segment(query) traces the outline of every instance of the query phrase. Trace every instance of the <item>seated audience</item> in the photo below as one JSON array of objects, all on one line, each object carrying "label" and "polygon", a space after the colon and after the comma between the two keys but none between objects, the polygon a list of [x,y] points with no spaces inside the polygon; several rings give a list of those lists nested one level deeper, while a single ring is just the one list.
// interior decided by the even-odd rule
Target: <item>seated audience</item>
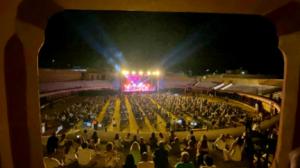
[{"label": "seated audience", "polygon": [[94,131],[91,138],[93,142],[94,145],[96,146],[100,144],[100,138],[98,136],[96,131]]},{"label": "seated audience", "polygon": [[174,131],[173,130],[170,132],[169,139],[169,144],[170,144],[175,141],[176,136]]},{"label": "seated audience", "polygon": [[84,143],[88,143],[88,131],[85,129],[82,134],[82,136],[81,136]]},{"label": "seated audience", "polygon": [[171,143],[171,147],[170,154],[176,156],[180,156],[181,152],[180,144],[179,140],[180,139],[176,137],[174,141]]},{"label": "seated audience", "polygon": [[58,147],[58,143],[59,139],[56,137],[56,133],[54,131],[53,134],[48,138],[47,143],[47,153],[50,154],[54,153]]},{"label": "seated audience", "polygon": [[158,141],[161,142],[162,142],[166,143],[166,141],[163,134],[160,132],[159,135]]},{"label": "seated audience", "polygon": [[132,141],[131,136],[131,135],[129,132],[125,137],[123,141],[123,143],[125,150],[128,150],[130,147]]},{"label": "seated audience", "polygon": [[[144,121],[147,117],[157,131],[163,119],[168,125],[166,129],[170,131],[169,137],[164,137],[164,134],[160,132],[157,138],[153,131],[148,141],[137,134],[133,136],[129,133],[122,140],[117,132],[112,142],[108,142],[106,146],[106,151],[100,151],[100,140],[96,131],[88,138],[88,131],[84,130],[71,141],[63,134],[59,140],[55,132],[48,138],[46,147],[47,153],[43,160],[45,167],[85,167],[83,168],[95,166],[97,159],[102,156],[103,162],[96,166],[102,166],[105,168],[119,168],[124,163],[123,167],[137,168],[166,168],[170,167],[168,157],[169,153],[177,159],[181,156],[181,161],[174,166],[177,168],[188,168],[192,167],[203,168],[216,168],[213,158],[209,156],[209,150],[207,137],[203,135],[198,143],[194,134],[193,129],[214,128],[223,128],[240,126],[244,124],[248,114],[241,108],[232,106],[225,102],[212,101],[200,96],[174,96],[171,94],[143,94],[139,95],[128,95],[129,102],[132,106],[132,111],[141,130],[145,125]],[[65,130],[74,127],[78,122],[83,120],[87,122],[94,120],[105,103],[107,99],[103,99],[102,104],[97,104],[99,97],[97,98],[87,98],[80,102],[74,104],[63,111],[55,112],[52,114],[45,114],[44,119],[49,126],[53,122],[53,128],[56,129],[58,125],[63,125]],[[244,148],[244,143],[243,139],[239,137],[235,139],[228,134],[226,135],[221,134],[213,143],[213,147],[223,152],[224,161],[241,161]],[[253,130],[261,137],[268,137],[268,149],[262,152],[261,156],[272,160],[276,147],[277,138],[275,133],[268,130]],[[106,117],[101,122],[106,128],[110,125],[116,125],[115,118],[112,118],[114,112],[115,102],[118,96],[115,96],[110,102],[108,108]],[[191,130],[187,137],[182,138],[183,145],[176,136],[175,132],[170,130],[182,131]],[[186,120],[186,116],[192,116],[194,120],[205,121],[199,124],[198,128]],[[291,165],[297,164],[299,151],[297,154],[291,154],[290,159],[294,161]],[[148,144],[153,154],[153,161],[148,160]],[[121,99],[121,111],[127,110],[123,103],[124,99]],[[120,158],[124,158],[126,153],[129,153],[124,162],[120,162]],[[263,113],[260,117],[259,122],[265,118]],[[151,99],[157,102],[157,104],[153,103]],[[124,123],[124,128],[128,124]],[[118,150],[123,152],[118,154]],[[119,131],[123,131],[121,127]]]},{"label": "seated audience", "polygon": [[195,140],[195,136],[193,130],[191,130],[189,135],[187,136],[186,140],[187,142],[191,140],[193,137]]},{"label": "seated audience", "polygon": [[146,143],[145,143],[143,138],[141,136],[140,141],[140,150],[141,156],[145,151],[147,154],[147,147]]},{"label": "seated audience", "polygon": [[154,132],[152,133],[151,134],[149,141],[150,147],[153,153],[157,147],[158,140]]},{"label": "seated audience", "polygon": [[104,153],[104,167],[107,168],[113,168],[118,167],[119,163],[119,159],[120,160],[116,151],[115,152],[113,148],[113,144],[112,142],[108,142],[108,144],[106,146],[106,151]]},{"label": "seated audience", "polygon": [[226,145],[230,145],[229,146],[235,141],[234,137],[233,137],[229,134],[225,135],[225,137]]},{"label": "seated audience", "polygon": [[121,151],[123,148],[123,144],[121,139],[120,138],[119,134],[117,133],[115,136],[115,137],[113,141],[116,151],[117,150]]},{"label": "seated audience", "polygon": [[61,137],[59,141],[58,145],[62,147],[65,145],[66,137],[67,136],[63,133],[61,136]]},{"label": "seated audience", "polygon": [[193,141],[190,140],[188,144],[188,147],[184,150],[189,153],[189,158],[192,163],[196,163],[197,148],[195,144],[194,145]]}]

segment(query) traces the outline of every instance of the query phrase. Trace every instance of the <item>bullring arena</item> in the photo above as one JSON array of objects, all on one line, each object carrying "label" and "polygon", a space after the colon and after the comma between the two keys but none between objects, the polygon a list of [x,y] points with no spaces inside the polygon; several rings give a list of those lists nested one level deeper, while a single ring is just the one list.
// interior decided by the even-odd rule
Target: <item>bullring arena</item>
[{"label": "bullring arena", "polygon": [[[115,81],[119,74],[106,74],[84,71],[40,69],[40,92],[41,112],[44,153],[47,153],[47,140],[54,132],[61,142],[73,141],[73,146],[81,141],[86,141],[96,153],[92,167],[103,167],[105,147],[109,142],[113,142],[115,149],[118,153],[119,166],[124,164],[126,155],[130,150],[131,143],[135,141],[140,142],[142,138],[146,145],[146,150],[150,159],[154,150],[151,144],[151,137],[154,132],[158,142],[163,140],[169,152],[169,165],[174,166],[179,160],[180,156],[176,153],[173,141],[176,137],[179,141],[179,151],[189,150],[189,137],[194,136],[197,143],[203,142],[203,136],[208,142],[208,152],[217,167],[247,167],[249,160],[242,153],[242,159],[236,160],[224,161],[223,150],[216,147],[217,139],[222,136],[226,137],[226,145],[232,146],[237,138],[243,138],[246,146],[247,124],[251,118],[251,128],[253,132],[258,132],[263,136],[267,136],[268,142],[274,140],[274,146],[267,144],[271,148],[275,148],[277,131],[279,122],[281,89],[282,81],[278,79],[267,79],[261,76],[217,75],[193,78],[178,74],[160,74],[159,79],[151,83],[155,89],[151,90],[124,90],[121,86],[127,84],[119,78],[119,88],[116,88]],[[271,164],[275,149],[265,153],[269,157],[260,157],[266,165]],[[96,134],[97,140],[92,140]]]}]

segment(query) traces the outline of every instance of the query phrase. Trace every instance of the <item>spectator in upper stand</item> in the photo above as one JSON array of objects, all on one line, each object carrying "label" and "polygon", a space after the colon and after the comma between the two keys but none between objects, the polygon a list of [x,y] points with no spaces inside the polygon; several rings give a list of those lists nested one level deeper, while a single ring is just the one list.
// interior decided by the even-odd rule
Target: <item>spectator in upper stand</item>
[{"label": "spectator in upper stand", "polygon": [[81,135],[83,142],[88,143],[88,133],[86,132],[89,132],[85,129],[83,132],[82,137]]},{"label": "spectator in upper stand", "polygon": [[54,131],[53,134],[48,138],[47,143],[47,153],[50,154],[54,153],[58,147],[58,143],[59,139],[56,137],[56,133]]},{"label": "spectator in upper stand", "polygon": [[136,135],[134,135],[132,140],[131,143],[132,144],[134,142],[138,142],[138,136]]},{"label": "spectator in upper stand", "polygon": [[192,139],[192,137],[196,139],[194,134],[193,130],[191,130],[189,135],[187,136],[186,140],[187,142]]},{"label": "spectator in upper stand", "polygon": [[175,167],[176,168],[194,168],[194,166],[192,162],[190,162],[189,155],[189,153],[187,152],[182,152],[181,155],[181,161],[176,164]]},{"label": "spectator in upper stand", "polygon": [[119,134],[117,134],[119,133],[115,134],[115,137],[113,141],[115,148],[116,149],[120,151],[123,149],[123,144],[121,139],[120,138]]},{"label": "spectator in upper stand", "polygon": [[177,156],[180,156],[181,152],[179,138],[175,137],[175,140],[171,143],[171,147],[170,154]]},{"label": "spectator in upper stand", "polygon": [[192,161],[192,163],[196,163],[196,159],[197,151],[196,145],[193,143],[194,142],[190,140],[188,144],[188,147],[185,149],[189,154],[190,161]]},{"label": "spectator in upper stand", "polygon": [[114,127],[118,126],[117,125],[115,118],[113,118],[112,121],[113,128]]},{"label": "spectator in upper stand", "polygon": [[159,135],[159,139],[158,140],[159,142],[164,141],[162,142],[167,143],[165,139],[163,134],[160,132]]},{"label": "spectator in upper stand", "polygon": [[94,131],[91,138],[95,147],[100,144],[100,138],[98,136],[96,131]]},{"label": "spectator in upper stand", "polygon": [[104,167],[107,168],[113,168],[118,167],[119,163],[118,165],[120,159],[119,158],[116,151],[113,148],[113,144],[112,142],[108,142],[106,146],[106,151],[104,153]]},{"label": "spectator in upper stand", "polygon": [[157,142],[158,144],[157,136],[156,138],[154,131],[151,135],[151,136],[149,140],[150,147],[152,151],[156,151],[155,150],[157,147]]},{"label": "spectator in upper stand", "polygon": [[63,160],[64,156],[64,148],[66,139],[66,135],[64,134],[62,134],[60,140],[59,138],[58,147],[56,150],[56,155],[58,156],[56,157],[60,159],[60,162],[63,162],[64,158]]},{"label": "spectator in upper stand", "polygon": [[130,148],[130,154],[131,154],[133,155],[135,164],[137,164],[140,160],[141,159],[140,146],[138,142],[136,141],[134,142],[133,142]]},{"label": "spectator in upper stand", "polygon": [[206,135],[203,135],[201,138],[200,142],[199,140],[197,147],[198,145],[197,150],[197,167],[198,167],[203,164],[203,157],[204,155],[209,153],[208,143]]},{"label": "spectator in upper stand", "polygon": [[147,152],[145,152],[142,154],[142,158],[141,161],[138,163],[137,167],[140,168],[154,168],[154,162],[152,161],[148,161],[148,156]]},{"label": "spectator in upper stand", "polygon": [[[197,141],[195,136],[192,136],[188,142],[189,143],[191,143],[191,145],[195,145],[193,146],[197,147]],[[188,145],[189,145],[190,144],[188,144]]]},{"label": "spectator in upper stand", "polygon": [[145,151],[147,154],[147,145],[145,143],[143,138],[141,136],[140,141],[140,152],[142,155]]},{"label": "spectator in upper stand", "polygon": [[88,144],[84,143],[81,146],[81,148],[79,148],[76,154],[77,159],[80,166],[84,167],[85,166],[90,166],[94,164],[91,162],[95,155],[95,151],[86,147],[88,147]]},{"label": "spectator in upper stand", "polygon": [[124,163],[123,168],[136,168],[137,167],[135,163],[134,156],[132,154],[128,154],[126,158],[125,165]]},{"label": "spectator in upper stand", "polygon": [[169,139],[169,143],[170,145],[173,141],[174,142],[176,136],[174,131],[172,130],[170,133]]},{"label": "spectator in upper stand", "polygon": [[128,150],[130,146],[132,141],[131,136],[131,135],[129,132],[124,139],[123,144],[124,144],[124,148],[127,150]]},{"label": "spectator in upper stand", "polygon": [[228,149],[226,147],[223,151],[224,160],[226,161],[230,160],[235,161],[241,161],[242,159],[242,153],[244,146],[243,141],[239,136],[232,144]]},{"label": "spectator in upper stand", "polygon": [[59,146],[64,146],[65,145],[66,135],[63,133],[61,136],[60,140],[59,141]]},{"label": "spectator in upper stand", "polygon": [[225,134],[221,134],[215,141],[214,144],[216,148],[217,149],[222,151],[226,146],[226,139],[224,135]]},{"label": "spectator in upper stand", "polygon": [[217,167],[213,164],[213,160],[210,156],[206,155],[204,157],[204,164],[199,167],[202,168],[215,168]]},{"label": "spectator in upper stand", "polygon": [[154,155],[153,158],[155,164],[155,168],[165,168],[169,167],[168,155],[168,151],[166,150],[164,146],[165,146],[164,142],[160,142],[158,147],[155,151],[153,155]]}]

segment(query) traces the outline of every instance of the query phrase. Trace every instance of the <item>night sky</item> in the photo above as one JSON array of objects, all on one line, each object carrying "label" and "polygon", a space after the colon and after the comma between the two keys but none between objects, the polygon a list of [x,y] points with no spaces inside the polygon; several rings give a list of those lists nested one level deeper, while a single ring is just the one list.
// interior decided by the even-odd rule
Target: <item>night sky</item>
[{"label": "night sky", "polygon": [[278,38],[274,27],[271,22],[260,16],[246,15],[212,14],[190,13],[168,13],[134,12],[104,11],[98,12],[88,11],[66,11],[50,17],[45,33],[45,43],[41,50],[39,60],[39,66],[45,68],[82,68],[115,69],[121,67],[126,67],[138,69],[160,68],[166,71],[181,72],[192,72],[193,75],[204,74],[208,68],[212,72],[216,71],[221,73],[228,69],[244,69],[253,74],[283,75],[283,59],[278,49]]}]

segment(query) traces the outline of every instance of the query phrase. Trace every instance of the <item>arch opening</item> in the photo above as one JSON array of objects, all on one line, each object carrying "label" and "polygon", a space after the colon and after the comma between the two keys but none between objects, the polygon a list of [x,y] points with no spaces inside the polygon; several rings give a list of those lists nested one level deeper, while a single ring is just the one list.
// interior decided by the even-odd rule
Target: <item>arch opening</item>
[{"label": "arch opening", "polygon": [[[151,61],[157,59],[156,67],[162,67],[166,68],[165,76],[161,87],[165,87],[171,90],[173,81],[183,81],[184,87],[174,86],[189,96],[197,92],[200,96],[207,95],[211,95],[223,98],[223,101],[228,101],[228,97],[233,101],[238,101],[253,108],[258,111],[264,110],[275,113],[280,111],[279,106],[275,106],[280,99],[282,86],[283,65],[282,56],[278,48],[278,39],[274,26],[266,20],[260,16],[238,15],[224,15],[218,14],[213,17],[208,15],[214,14],[202,14],[179,13],[118,12],[95,12],[87,11],[83,12],[69,11],[54,15],[52,19],[54,18],[67,25],[53,25],[52,29],[63,27],[64,31],[53,31],[51,35],[50,22],[46,29],[46,37],[44,45],[40,53],[39,64],[51,70],[40,70],[40,78],[44,72],[47,83],[41,81],[41,86],[45,89],[42,107],[49,108],[45,105],[56,101],[58,97],[64,101],[65,96],[78,96],[114,94],[119,94],[119,92],[113,93],[108,93],[107,90],[96,93],[86,92],[81,92],[84,90],[95,90],[100,88],[111,89],[117,89],[123,82],[115,81],[116,77],[114,73],[120,67],[132,68],[136,70],[145,67],[145,64],[136,64],[136,60],[140,59],[144,60],[147,58],[129,57],[132,55],[143,55],[143,52],[149,58],[146,62],[153,64]],[[100,57],[108,66],[108,73],[99,74],[90,68],[90,64],[79,62],[82,66],[72,66],[72,53],[80,55],[76,57],[84,60],[83,54],[77,54],[83,51],[94,50],[89,54],[94,54]],[[160,130],[153,127],[151,121],[149,120],[150,116],[141,110],[141,114],[148,118],[141,123],[149,129],[143,133],[148,134],[153,131],[161,132]],[[115,115],[116,111],[121,110],[116,107],[110,107],[113,109],[111,115],[108,132],[117,133],[123,131],[117,126],[118,131],[114,130]],[[77,36],[81,41],[81,45],[77,45],[86,47],[88,49],[79,51],[75,44],[69,44],[73,41],[71,36]],[[126,104],[127,100],[122,98],[114,100],[116,105],[122,110],[123,103],[126,112],[130,109]],[[205,54],[213,60],[207,60],[207,65],[200,64],[202,68],[199,68],[199,64],[202,60],[197,60],[199,54]],[[129,26],[122,22],[122,18],[126,23],[126,17],[140,18],[137,24],[127,23]],[[167,49],[162,49],[154,45],[151,46],[147,40],[156,42],[159,45],[169,42],[171,46],[166,46]],[[264,70],[268,71],[271,69],[277,69],[271,76],[275,74],[276,79],[269,78],[270,71],[268,75],[262,74]],[[255,23],[256,18],[261,27],[252,27],[247,31],[243,30],[248,26]],[[68,23],[74,28],[76,33],[64,34],[68,32]],[[63,42],[54,37],[56,33],[60,33],[65,41]],[[248,56],[240,57],[236,56],[224,58],[224,55],[237,55],[243,53]],[[144,25],[149,22],[147,14],[153,19],[147,30]],[[151,53],[147,47],[151,50],[158,48],[162,53]],[[124,42],[128,37],[134,40],[129,40],[133,46],[129,46]],[[107,81],[99,80],[99,75],[105,74]],[[71,66],[73,70],[69,76],[69,70],[56,70],[59,68],[66,68],[70,69]],[[276,47],[271,49],[262,50],[266,48],[266,43]],[[184,25],[181,29],[176,27],[178,20]],[[89,86],[86,82],[84,76],[90,76],[87,78],[92,80]],[[146,29],[145,38],[133,34],[143,34],[143,29]],[[178,136],[185,137],[185,132],[176,132]],[[237,21],[245,20],[243,25],[235,25]],[[128,32],[129,36],[121,37],[122,31]],[[159,31],[170,31],[169,35],[160,34]],[[261,42],[256,46],[249,47],[252,43],[257,41]],[[279,58],[279,62],[272,64],[274,57]],[[105,107],[107,99],[102,100],[101,106]],[[134,104],[137,100],[133,98],[128,101]],[[168,23],[163,22],[173,17],[176,17]],[[212,22],[205,23],[205,19],[212,19]],[[203,135],[204,133],[196,131],[197,136]],[[231,40],[236,42],[222,46],[226,42],[230,43]],[[177,40],[170,36],[178,34]],[[89,127],[92,122],[87,122],[85,127]],[[151,40],[153,32],[159,34],[155,36]],[[51,42],[62,42],[51,46]],[[142,109],[148,107],[138,105],[137,107]],[[137,121],[138,115],[131,114]],[[109,113],[103,113],[102,120]],[[202,24],[197,23],[200,19],[204,20]],[[226,21],[236,26],[230,27]],[[132,63],[126,66],[125,60]],[[96,25],[94,16],[100,24]],[[109,140],[112,135],[105,134]],[[275,98],[275,101],[270,101],[268,98]],[[128,125],[130,115],[126,113],[128,120]],[[253,23],[247,23],[247,19],[249,19]],[[135,51],[136,47],[143,51]],[[225,71],[227,67],[234,69]],[[213,134],[211,140],[217,138]],[[135,126],[140,127],[138,122],[131,129]],[[225,18],[236,17],[232,20]],[[165,119],[158,114],[162,121]],[[213,41],[219,37],[220,41]],[[256,53],[260,56],[251,56]],[[264,59],[265,55],[271,56]],[[250,31],[254,30],[254,36]],[[265,95],[267,98],[259,98]],[[139,23],[141,28],[136,27]],[[47,30],[48,32],[49,39],[47,39]],[[265,40],[262,36],[267,35]],[[112,62],[110,58],[116,59]],[[256,97],[251,94],[260,95]],[[244,41],[247,44],[241,45]],[[139,43],[146,43],[144,46]],[[216,89],[213,88],[219,86],[221,87]],[[219,26],[222,19],[224,21]],[[264,87],[269,85],[274,87]],[[104,127],[102,131],[107,131]],[[86,24],[88,27],[81,26]],[[114,30],[118,33],[113,34]],[[116,43],[114,46],[111,41]],[[80,17],[82,21],[80,26],[80,21]],[[42,112],[42,121],[44,120]],[[241,36],[243,33],[246,37]],[[92,21],[89,17],[93,17]],[[154,28],[150,25],[154,24]],[[157,54],[157,58],[153,56]],[[88,29],[89,26],[93,28]],[[53,89],[54,86],[58,88]]]}]

